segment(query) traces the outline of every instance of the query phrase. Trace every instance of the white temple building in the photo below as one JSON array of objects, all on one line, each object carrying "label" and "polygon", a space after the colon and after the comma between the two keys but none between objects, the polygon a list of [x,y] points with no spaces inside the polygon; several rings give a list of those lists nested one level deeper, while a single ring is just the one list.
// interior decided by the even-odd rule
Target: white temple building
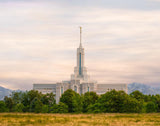
[{"label": "white temple building", "polygon": [[70,81],[64,81],[53,84],[33,84],[33,89],[43,93],[44,94],[53,92],[54,95],[55,93],[56,103],[58,103],[61,96],[67,89],[71,89],[80,94],[83,94],[87,92],[93,91],[97,93],[99,95],[103,94],[114,89],[117,90],[122,90],[126,92],[126,94],[128,90],[127,88],[127,84],[99,84],[95,81],[91,80],[89,75],[87,73],[87,69],[84,64],[84,57],[85,55],[83,46],[82,48],[81,37],[81,26],[80,29],[80,44],[78,49],[77,47],[77,65],[78,66],[74,67],[74,74],[71,75],[71,77]]}]

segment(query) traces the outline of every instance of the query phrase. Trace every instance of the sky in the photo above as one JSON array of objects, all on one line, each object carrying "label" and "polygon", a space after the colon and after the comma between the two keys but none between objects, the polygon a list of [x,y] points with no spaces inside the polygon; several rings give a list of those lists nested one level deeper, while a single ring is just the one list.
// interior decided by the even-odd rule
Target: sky
[{"label": "sky", "polygon": [[0,0],[0,86],[12,89],[31,90],[33,87],[33,83],[53,83],[60,82],[63,80],[70,80],[70,75],[73,74],[74,66],[76,66],[76,50],[79,45],[79,26],[82,26],[82,44],[85,49],[85,65],[91,78],[98,81],[98,83],[124,83],[128,84],[134,82],[147,84],[153,86],[160,86],[160,0]]}]

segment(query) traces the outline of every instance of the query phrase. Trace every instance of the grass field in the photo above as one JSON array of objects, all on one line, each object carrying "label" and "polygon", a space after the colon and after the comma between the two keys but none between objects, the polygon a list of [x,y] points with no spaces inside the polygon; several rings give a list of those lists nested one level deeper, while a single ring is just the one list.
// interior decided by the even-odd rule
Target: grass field
[{"label": "grass field", "polygon": [[0,116],[0,126],[48,126],[52,125],[57,126],[99,126],[150,126],[160,126],[160,113],[152,114],[39,114],[23,113],[25,114],[19,113],[1,113]]}]

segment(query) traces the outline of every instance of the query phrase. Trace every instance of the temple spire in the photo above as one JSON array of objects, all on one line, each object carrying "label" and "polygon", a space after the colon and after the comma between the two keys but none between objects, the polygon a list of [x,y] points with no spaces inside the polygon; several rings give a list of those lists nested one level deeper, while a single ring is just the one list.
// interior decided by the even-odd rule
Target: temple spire
[{"label": "temple spire", "polygon": [[80,47],[82,47],[82,41],[81,43],[82,39],[82,27],[80,25]]}]

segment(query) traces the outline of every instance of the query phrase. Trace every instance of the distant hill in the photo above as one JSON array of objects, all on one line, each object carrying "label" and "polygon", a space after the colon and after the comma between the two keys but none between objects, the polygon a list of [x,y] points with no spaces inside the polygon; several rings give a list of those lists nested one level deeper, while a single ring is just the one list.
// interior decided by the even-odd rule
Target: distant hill
[{"label": "distant hill", "polygon": [[13,91],[18,92],[22,91],[23,92],[22,90],[13,90],[5,88],[1,86],[0,87],[0,100],[3,100],[5,96],[9,96]]},{"label": "distant hill", "polygon": [[4,96],[9,96],[12,92],[12,90],[5,88],[0,86],[0,100],[3,100]]},{"label": "distant hill", "polygon": [[150,94],[152,95],[155,94],[160,94],[160,87],[153,87],[148,85],[137,83],[131,83],[133,84],[129,84],[128,87],[128,94],[132,93],[133,91],[138,90],[144,94],[148,94],[146,95]]}]

